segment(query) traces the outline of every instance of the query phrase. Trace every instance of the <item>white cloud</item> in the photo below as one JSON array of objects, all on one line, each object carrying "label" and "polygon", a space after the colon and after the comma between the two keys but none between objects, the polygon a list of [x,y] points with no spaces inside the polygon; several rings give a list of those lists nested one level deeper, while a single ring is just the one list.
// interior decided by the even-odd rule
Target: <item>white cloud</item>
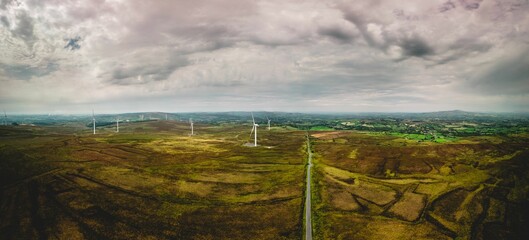
[{"label": "white cloud", "polygon": [[33,112],[48,108],[63,108],[67,111],[83,111],[78,106],[93,105],[112,111],[107,101],[121,102],[120,109],[151,111],[154,104],[159,110],[176,111],[183,109],[184,102],[194,102],[185,106],[186,111],[230,110],[245,109],[249,106],[268,110],[307,111],[355,111],[378,110],[383,111],[444,110],[452,108],[474,110],[529,110],[529,104],[522,103],[529,93],[521,87],[514,92],[505,88],[503,93],[493,98],[487,98],[491,88],[473,86],[503,86],[500,81],[514,82],[516,86],[524,86],[529,82],[522,71],[502,67],[528,48],[529,31],[528,2],[519,0],[501,1],[314,1],[183,1],[82,1],[66,0],[44,1],[3,1],[0,5],[0,104],[17,111]]}]

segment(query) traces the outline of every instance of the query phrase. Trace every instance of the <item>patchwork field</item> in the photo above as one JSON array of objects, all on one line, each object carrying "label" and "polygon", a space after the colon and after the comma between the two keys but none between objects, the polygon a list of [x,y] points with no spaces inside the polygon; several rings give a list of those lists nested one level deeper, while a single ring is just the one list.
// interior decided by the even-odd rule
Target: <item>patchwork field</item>
[{"label": "patchwork field", "polygon": [[523,223],[527,223],[529,215],[528,184],[529,180],[529,140],[526,136],[506,137],[469,137],[446,143],[420,142],[389,135],[341,131],[343,132],[312,132],[315,168],[313,197],[314,197],[315,232],[319,239],[519,239],[526,239],[527,232]]},{"label": "patchwork field", "polygon": [[[289,127],[272,127],[271,131],[259,128],[259,147],[251,147],[250,124],[214,124],[195,123],[195,136],[189,136],[189,125],[182,121],[152,121],[123,123],[118,134],[112,126],[98,127],[96,136],[91,134],[91,129],[81,125],[39,127],[33,126],[0,127],[0,239],[304,239],[305,174],[307,159],[307,132]],[[314,239],[527,239],[525,228],[529,217],[529,135],[523,133],[498,136],[455,137],[448,141],[424,141],[404,135],[376,132],[341,131],[317,128],[308,132],[312,152],[312,219]]]},{"label": "patchwork field", "polygon": [[302,235],[302,220],[305,153],[305,133],[275,129],[269,132],[265,130],[259,131],[260,147],[244,147],[249,140],[249,126],[225,126],[219,127],[195,124],[196,135],[188,136],[188,124],[166,121],[153,121],[143,123],[123,124],[120,134],[113,133],[113,128],[98,128],[98,135],[92,135],[86,130],[81,134],[69,134],[64,129],[56,133],[54,129],[31,127],[3,128],[0,143],[1,198],[0,207],[0,239],[240,239],[300,239]]}]

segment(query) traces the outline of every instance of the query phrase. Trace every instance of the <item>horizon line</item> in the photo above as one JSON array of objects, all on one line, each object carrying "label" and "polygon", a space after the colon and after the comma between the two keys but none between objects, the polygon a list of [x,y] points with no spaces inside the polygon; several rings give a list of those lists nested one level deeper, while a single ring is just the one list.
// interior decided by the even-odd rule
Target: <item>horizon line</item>
[{"label": "horizon line", "polygon": [[[131,114],[159,113],[164,114],[199,114],[222,113],[282,113],[305,114],[319,114],[326,115],[339,114],[337,115],[346,114],[417,114],[436,113],[455,112],[464,113],[487,114],[529,114],[529,111],[471,111],[456,109],[452,110],[426,111],[277,111],[261,110],[255,111],[239,110],[217,111],[182,111],[178,112],[164,111],[142,111],[120,112],[110,112],[106,111],[98,114],[96,110],[96,115],[108,115]],[[54,116],[63,115],[78,115],[76,116],[93,115],[90,112],[84,113],[29,113],[17,113],[11,114],[11,116],[34,115],[47,115]]]}]

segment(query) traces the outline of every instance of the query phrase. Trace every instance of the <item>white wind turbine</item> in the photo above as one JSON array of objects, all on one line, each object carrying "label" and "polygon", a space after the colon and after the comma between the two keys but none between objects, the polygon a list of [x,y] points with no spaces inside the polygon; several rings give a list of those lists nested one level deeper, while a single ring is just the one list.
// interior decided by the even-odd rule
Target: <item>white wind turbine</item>
[{"label": "white wind turbine", "polygon": [[189,119],[191,130],[191,135],[190,133],[191,136],[194,135],[194,126],[193,128],[194,122],[193,124],[192,118]]},{"label": "white wind turbine", "polygon": [[5,110],[4,111],[4,126],[7,126],[7,116]]},{"label": "white wind turbine", "polygon": [[269,132],[271,128],[270,125],[271,120],[267,117],[268,125],[268,130]]},{"label": "white wind turbine", "polygon": [[[253,133],[254,135],[254,146],[257,146],[257,128],[259,125],[255,123],[255,119],[254,118],[253,113],[251,113],[252,115],[252,120],[253,124],[252,129],[250,136],[250,138]],[[255,130],[255,134],[254,132]]]},{"label": "white wind turbine", "polygon": [[93,109],[93,115],[92,113],[93,119],[93,133],[95,136],[96,132],[96,123],[94,111]]},{"label": "white wind turbine", "polygon": [[119,115],[116,119],[116,132],[119,133]]}]

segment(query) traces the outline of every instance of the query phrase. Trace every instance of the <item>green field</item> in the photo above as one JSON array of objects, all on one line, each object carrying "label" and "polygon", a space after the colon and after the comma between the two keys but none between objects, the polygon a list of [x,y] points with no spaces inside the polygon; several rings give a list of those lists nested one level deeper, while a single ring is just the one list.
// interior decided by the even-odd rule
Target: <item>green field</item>
[{"label": "green field", "polygon": [[313,126],[308,130],[313,131],[331,131],[335,129],[325,126],[321,126],[321,125],[319,126]]}]

